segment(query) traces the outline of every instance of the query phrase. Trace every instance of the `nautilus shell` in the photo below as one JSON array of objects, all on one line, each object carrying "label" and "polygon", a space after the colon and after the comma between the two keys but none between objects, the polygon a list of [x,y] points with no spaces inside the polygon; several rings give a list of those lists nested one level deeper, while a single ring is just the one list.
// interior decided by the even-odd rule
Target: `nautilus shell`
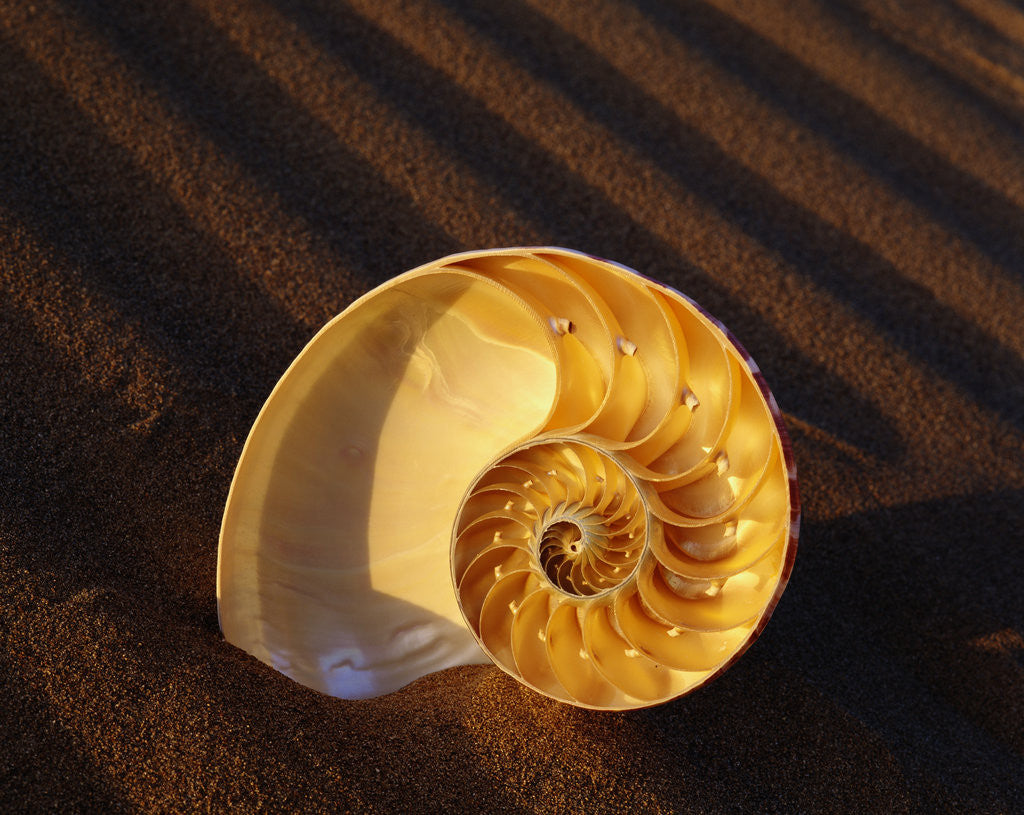
[{"label": "nautilus shell", "polygon": [[593,709],[625,709],[652,705],[689,692],[726,668],[758,636],[784,589],[795,557],[799,518],[794,464],[778,408],[753,361],[723,327],[686,297],[619,265],[563,249],[533,247],[454,255],[401,275],[358,300],[319,332],[278,382],[251,431],[234,476],[222,526],[218,567],[219,620],[227,640],[305,685],[338,697],[361,698],[387,693],[442,667],[490,661],[542,695]]}]

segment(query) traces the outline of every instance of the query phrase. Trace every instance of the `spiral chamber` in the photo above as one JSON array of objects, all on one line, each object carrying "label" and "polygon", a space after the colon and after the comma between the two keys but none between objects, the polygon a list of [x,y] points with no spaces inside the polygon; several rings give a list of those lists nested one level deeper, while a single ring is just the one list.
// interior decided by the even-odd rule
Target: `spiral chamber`
[{"label": "spiral chamber", "polygon": [[[539,434],[497,457],[478,475],[460,507],[452,537],[452,578],[466,621],[492,660],[510,674],[545,695],[586,707],[620,709],[654,704],[688,692],[721,671],[747,647],[765,623],[787,579],[796,543],[795,479],[778,410],[755,364],[725,330],[686,298],[616,266],[598,261],[537,253],[528,261],[509,257],[481,259],[475,266],[521,294],[552,327],[562,384],[551,419]],[[574,286],[581,296],[572,301],[562,296],[565,284]]]}]

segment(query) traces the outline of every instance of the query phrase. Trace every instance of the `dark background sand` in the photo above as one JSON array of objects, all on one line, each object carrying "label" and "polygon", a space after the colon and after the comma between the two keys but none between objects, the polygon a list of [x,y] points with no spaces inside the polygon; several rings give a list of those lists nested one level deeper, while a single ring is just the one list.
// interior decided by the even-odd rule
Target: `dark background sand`
[{"label": "dark background sand", "polygon": [[[658,3],[641,0],[488,3],[485,12],[462,0],[358,2],[199,0],[186,4],[4,0],[0,19],[0,811],[350,810],[355,811],[1024,811],[1024,6],[1009,0]],[[690,294],[734,330],[762,366],[791,427],[804,495],[804,527],[793,579],[764,635],[734,668],[700,692],[653,710],[605,715],[549,703],[489,666],[448,670],[375,701],[349,702],[323,697],[284,678],[221,640],[214,586],[219,518],[242,441],[275,380],[321,324],[387,277],[456,250],[520,244],[560,244],[619,260]]]}]

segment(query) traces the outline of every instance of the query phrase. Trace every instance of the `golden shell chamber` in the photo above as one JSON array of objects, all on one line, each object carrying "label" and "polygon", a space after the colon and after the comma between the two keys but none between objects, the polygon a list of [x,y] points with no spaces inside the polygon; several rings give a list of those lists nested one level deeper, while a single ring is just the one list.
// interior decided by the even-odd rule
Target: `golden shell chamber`
[{"label": "golden shell chamber", "polygon": [[538,693],[582,707],[617,710],[648,706],[688,693],[721,672],[758,637],[786,585],[794,560],[800,519],[795,466],[778,407],[755,364],[727,330],[689,299],[618,264],[558,248],[518,248],[454,255],[398,276],[356,301],[318,333],[279,380],[251,430],[232,482],[221,529],[217,581],[220,622],[226,640],[304,685],[335,696],[357,700],[394,691],[425,674],[449,667],[490,661]]}]

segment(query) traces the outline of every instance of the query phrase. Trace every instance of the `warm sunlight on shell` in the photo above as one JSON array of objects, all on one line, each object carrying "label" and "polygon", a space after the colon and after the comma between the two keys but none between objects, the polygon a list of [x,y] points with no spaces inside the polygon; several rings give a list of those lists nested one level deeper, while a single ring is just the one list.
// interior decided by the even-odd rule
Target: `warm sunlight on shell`
[{"label": "warm sunlight on shell", "polygon": [[793,568],[799,522],[795,469],[778,408],[754,363],[724,328],[686,297],[621,266],[564,249],[534,247],[454,255],[395,278],[357,301],[317,334],[277,384],[247,439],[225,508],[218,567],[219,616],[226,639],[303,684],[346,699],[390,693],[432,670],[489,660],[542,694],[588,708],[625,709],[655,704],[691,691],[728,666],[759,635]]}]

